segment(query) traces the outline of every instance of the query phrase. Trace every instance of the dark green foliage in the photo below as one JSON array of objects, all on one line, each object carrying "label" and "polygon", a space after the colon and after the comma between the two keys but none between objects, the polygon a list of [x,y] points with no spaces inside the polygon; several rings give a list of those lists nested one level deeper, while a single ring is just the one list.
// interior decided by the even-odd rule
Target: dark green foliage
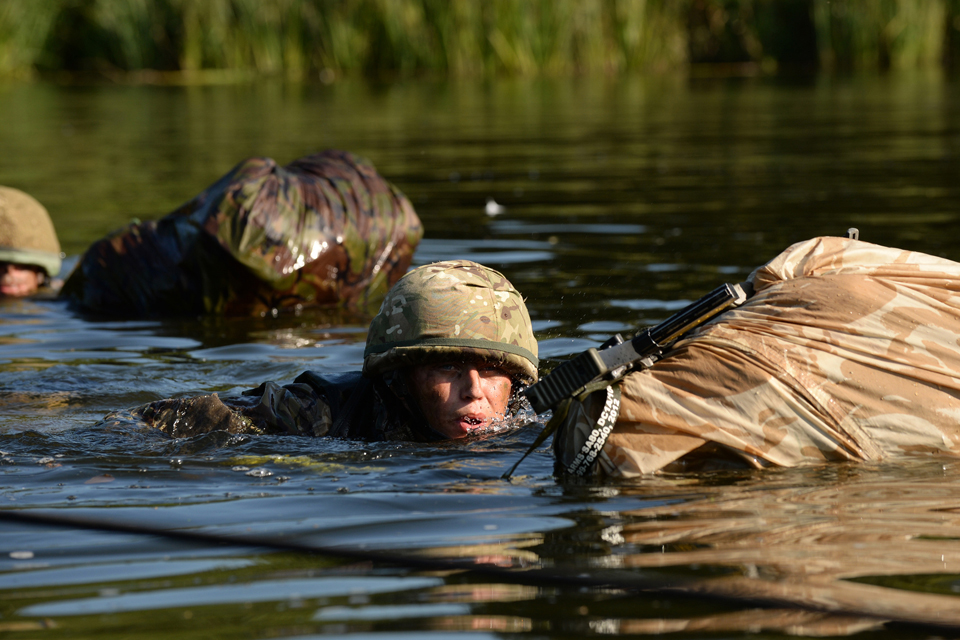
[{"label": "dark green foliage", "polygon": [[943,62],[946,68],[953,70],[960,69],[960,0],[946,0],[946,9],[943,23],[944,27]]},{"label": "dark green foliage", "polygon": [[756,28],[752,2],[736,0],[691,0],[686,16],[690,61],[694,63],[741,63],[756,60],[761,52],[756,41]]},{"label": "dark green foliage", "polygon": [[176,53],[180,24],[179,18],[167,2],[143,2],[138,6],[133,2],[116,2],[111,6],[99,0],[68,0],[63,2],[43,46],[43,53],[35,65],[39,70],[90,71],[117,69],[127,71],[146,68],[173,71],[179,67]]},{"label": "dark green foliage", "polygon": [[777,61],[780,66],[792,69],[815,69],[819,64],[816,28],[814,22],[814,0],[768,0],[758,4],[756,11],[756,28],[765,55]]},{"label": "dark green foliage", "polygon": [[3,0],[0,4],[0,75],[29,75],[35,72],[80,72],[106,74],[145,70],[182,72],[221,71],[276,74],[331,80],[344,73],[476,75],[489,74],[557,74],[679,69],[691,63],[736,64],[769,71],[778,67],[807,69],[906,68],[946,64],[954,67],[960,56],[960,0],[486,0],[108,0]]}]

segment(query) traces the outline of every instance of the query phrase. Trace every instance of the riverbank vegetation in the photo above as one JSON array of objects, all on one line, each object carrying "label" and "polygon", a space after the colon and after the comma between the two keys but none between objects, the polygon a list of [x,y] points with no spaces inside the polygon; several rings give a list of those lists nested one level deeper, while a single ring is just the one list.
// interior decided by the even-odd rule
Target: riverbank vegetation
[{"label": "riverbank vegetation", "polygon": [[745,73],[779,70],[841,70],[952,67],[960,63],[960,0],[132,0],[1,0],[0,5],[0,77],[48,75],[158,78],[210,78],[273,74],[330,81],[342,75],[363,74],[472,76],[488,74],[556,74],[639,71],[672,72],[696,65]]}]

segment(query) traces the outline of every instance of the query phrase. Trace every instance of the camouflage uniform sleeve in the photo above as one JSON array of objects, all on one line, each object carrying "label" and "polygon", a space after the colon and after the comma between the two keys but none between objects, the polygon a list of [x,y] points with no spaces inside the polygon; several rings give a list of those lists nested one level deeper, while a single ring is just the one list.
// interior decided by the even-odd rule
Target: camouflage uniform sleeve
[{"label": "camouflage uniform sleeve", "polygon": [[252,421],[233,411],[223,403],[216,393],[195,397],[166,399],[153,402],[134,409],[130,413],[135,418],[150,426],[154,427],[175,438],[190,437],[216,431],[225,431],[231,433],[258,433],[259,431]]},{"label": "camouflage uniform sleeve", "polygon": [[236,397],[220,397],[216,394],[156,401],[133,410],[132,414],[148,425],[157,428],[172,437],[190,437],[216,431],[225,431],[229,433],[326,436],[332,424],[331,411],[327,403],[310,385],[295,383],[283,386],[273,382],[267,382]]},{"label": "camouflage uniform sleeve", "polygon": [[266,433],[322,437],[328,434],[333,422],[330,406],[316,391],[310,384],[296,383],[281,386],[273,382],[266,382],[256,388],[244,392],[242,396],[246,403],[234,402],[237,410]]}]

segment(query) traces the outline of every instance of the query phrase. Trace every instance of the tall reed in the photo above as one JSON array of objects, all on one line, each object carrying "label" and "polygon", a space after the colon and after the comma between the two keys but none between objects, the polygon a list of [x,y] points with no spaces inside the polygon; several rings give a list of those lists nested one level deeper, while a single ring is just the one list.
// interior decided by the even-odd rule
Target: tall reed
[{"label": "tall reed", "polygon": [[42,54],[43,48],[54,21],[60,10],[61,0],[3,0],[0,4],[0,76],[23,76],[32,74]]},{"label": "tall reed", "polygon": [[952,49],[960,47],[960,0],[0,0],[0,76],[27,75],[36,71],[132,71],[145,69],[186,72],[221,70],[329,78],[349,73],[476,75],[487,74],[556,74],[678,69],[692,62],[740,62],[800,64],[830,68],[904,68],[932,66],[951,58]]},{"label": "tall reed", "polygon": [[868,68],[914,68],[938,64],[944,58],[944,36],[946,32],[947,3],[943,0],[814,0],[815,25],[818,36],[821,62],[828,67],[859,69]]}]

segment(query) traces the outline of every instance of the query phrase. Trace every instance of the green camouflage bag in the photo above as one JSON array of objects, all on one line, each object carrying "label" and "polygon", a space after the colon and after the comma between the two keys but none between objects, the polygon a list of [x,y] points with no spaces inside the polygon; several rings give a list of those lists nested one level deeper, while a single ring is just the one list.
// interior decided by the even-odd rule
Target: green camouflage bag
[{"label": "green camouflage bag", "polygon": [[252,158],[242,162],[201,194],[159,221],[131,225],[91,245],[61,291],[85,310],[113,315],[156,316],[209,314],[254,315],[289,307],[316,306],[345,306],[371,313],[393,283],[406,271],[424,230],[407,197],[379,175],[368,161],[343,151],[328,151],[308,156],[281,167],[269,158]]}]

